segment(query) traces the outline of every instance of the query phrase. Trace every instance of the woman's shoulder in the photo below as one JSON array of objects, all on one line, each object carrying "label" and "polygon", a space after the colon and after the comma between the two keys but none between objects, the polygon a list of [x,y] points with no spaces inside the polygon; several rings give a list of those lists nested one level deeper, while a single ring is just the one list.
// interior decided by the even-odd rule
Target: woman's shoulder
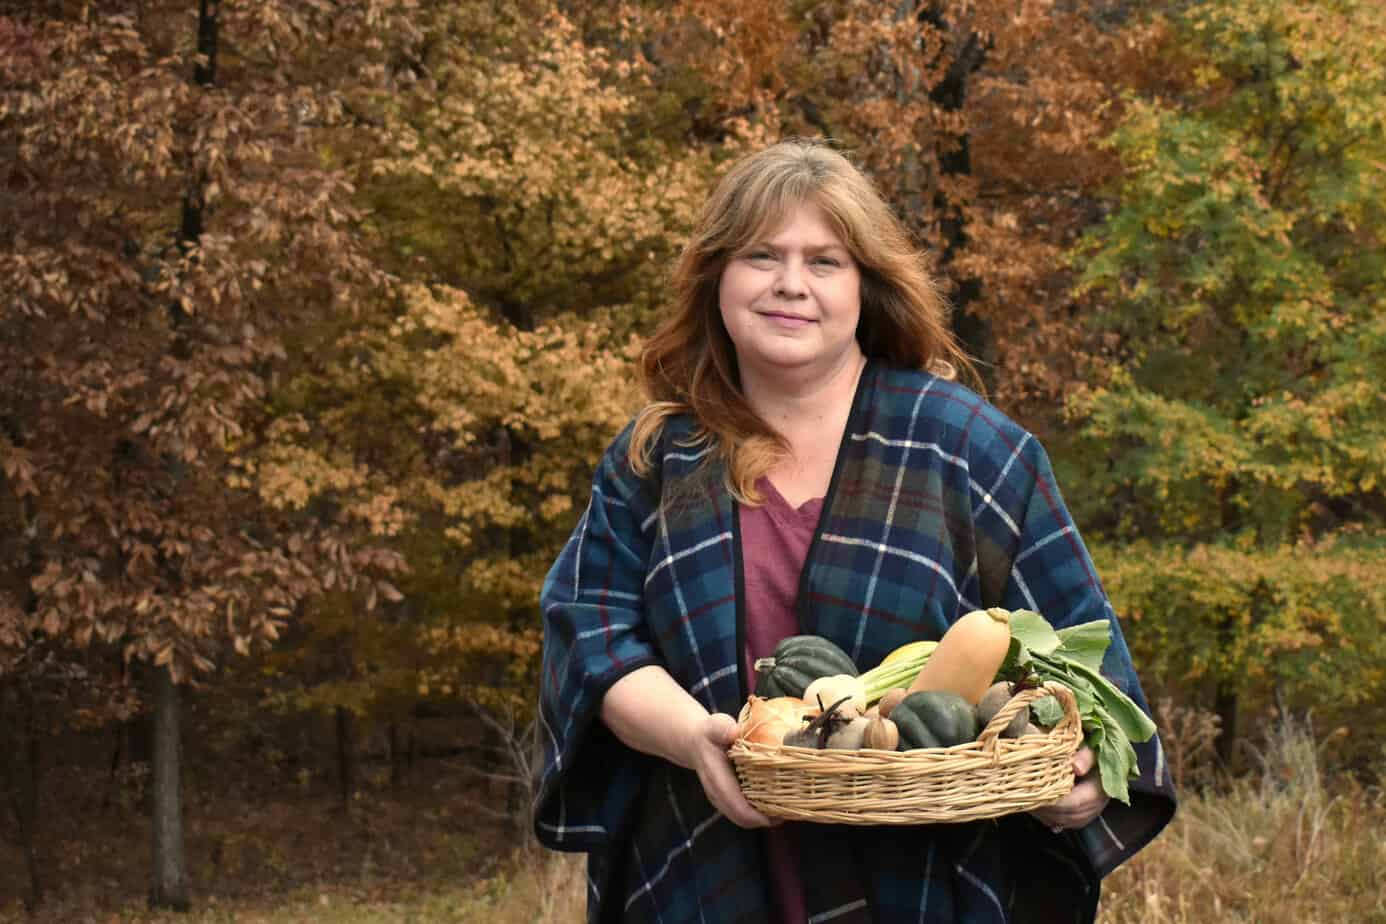
[{"label": "woman's shoulder", "polygon": [[[644,440],[642,445],[636,446],[636,435],[642,423],[642,414],[636,413],[610,442],[602,455],[600,464],[603,469],[620,478],[646,482],[656,482],[695,466],[707,452],[706,441],[699,441],[695,422],[690,414],[678,413],[662,417],[653,432]],[[633,454],[633,448],[642,454],[645,464],[637,467]]]},{"label": "woman's shoulder", "polygon": [[942,378],[925,371],[882,366],[878,380],[873,410],[875,415],[885,415],[898,426],[908,426],[915,434],[928,433],[933,441],[944,443],[961,454],[1002,452],[1009,454],[1020,444],[1031,442],[1035,439],[1026,429],[976,391],[957,381]]}]

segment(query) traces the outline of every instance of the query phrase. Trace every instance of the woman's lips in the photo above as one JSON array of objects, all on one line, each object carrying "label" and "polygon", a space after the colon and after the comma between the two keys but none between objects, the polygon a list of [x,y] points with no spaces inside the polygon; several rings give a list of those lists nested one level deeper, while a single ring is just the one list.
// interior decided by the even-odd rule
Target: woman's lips
[{"label": "woman's lips", "polygon": [[775,312],[761,312],[760,316],[766,319],[777,326],[789,328],[800,328],[814,323],[811,319],[795,315]]}]

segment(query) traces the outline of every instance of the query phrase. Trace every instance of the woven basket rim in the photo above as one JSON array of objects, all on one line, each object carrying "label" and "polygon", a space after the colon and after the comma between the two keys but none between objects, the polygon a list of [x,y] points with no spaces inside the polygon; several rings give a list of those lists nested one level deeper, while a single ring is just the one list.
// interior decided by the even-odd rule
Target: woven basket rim
[{"label": "woven basket rim", "polygon": [[[789,819],[852,824],[903,824],[962,821],[994,817],[1044,805],[1063,795],[1072,784],[1070,758],[1082,742],[1081,724],[1073,691],[1061,684],[1051,682],[1016,693],[975,740],[950,747],[893,751],[875,749],[827,750],[735,740],[727,751],[747,798],[765,814]],[[1056,695],[1064,709],[1064,718],[1045,734],[1002,739],[999,735],[1018,711],[1045,695]],[[899,796],[899,806],[883,805],[861,795],[876,790]],[[989,782],[1013,783],[1006,792],[995,792]],[[807,788],[807,795],[793,792],[794,787]]]}]

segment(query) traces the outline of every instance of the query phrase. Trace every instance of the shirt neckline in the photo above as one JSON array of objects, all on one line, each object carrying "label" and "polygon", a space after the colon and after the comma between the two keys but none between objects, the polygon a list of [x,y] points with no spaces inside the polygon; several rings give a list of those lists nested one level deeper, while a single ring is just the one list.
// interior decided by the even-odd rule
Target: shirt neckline
[{"label": "shirt neckline", "polygon": [[768,476],[762,475],[756,486],[761,489],[766,498],[765,505],[771,514],[778,513],[791,517],[796,520],[816,522],[822,511],[824,497],[820,496],[807,499],[798,507],[793,506],[781,493]]}]

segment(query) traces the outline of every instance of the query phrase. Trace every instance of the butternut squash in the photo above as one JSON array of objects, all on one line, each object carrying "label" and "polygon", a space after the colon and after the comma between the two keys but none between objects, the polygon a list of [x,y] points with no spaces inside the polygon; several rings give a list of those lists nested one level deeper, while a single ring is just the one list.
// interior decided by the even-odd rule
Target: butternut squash
[{"label": "butternut squash", "polygon": [[996,673],[1004,661],[1010,645],[1009,611],[1001,607],[970,612],[959,618],[946,632],[907,690],[911,693],[936,690],[956,693],[974,707],[992,684]]}]

